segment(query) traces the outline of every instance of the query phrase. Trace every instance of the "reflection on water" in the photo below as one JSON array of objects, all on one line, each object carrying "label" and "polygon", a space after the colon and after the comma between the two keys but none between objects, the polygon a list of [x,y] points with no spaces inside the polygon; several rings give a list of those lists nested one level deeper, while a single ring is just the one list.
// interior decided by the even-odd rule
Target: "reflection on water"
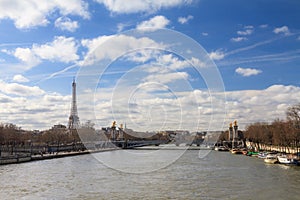
[{"label": "reflection on water", "polygon": [[292,166],[293,167],[295,166],[287,165],[278,165],[279,167],[285,170],[289,170]]},{"label": "reflection on water", "polygon": [[[293,167],[278,165],[267,165],[261,160],[257,158],[251,158],[241,155],[233,155],[227,152],[215,152],[213,151],[200,160],[198,157],[198,151],[188,151],[174,163],[164,168],[153,172],[138,174],[124,173],[107,167],[101,163],[91,155],[86,155],[12,165],[0,166],[1,199],[18,199],[22,198],[27,199],[73,199],[299,199],[300,195],[300,167]],[[120,164],[128,162],[125,151],[98,153],[97,156],[118,158]],[[161,151],[161,157],[154,160],[150,160],[145,156],[144,164],[146,169],[149,163],[154,163],[174,154],[174,150]],[[127,163],[126,167],[136,170],[136,166]],[[130,152],[144,154],[146,152]],[[142,160],[137,162],[143,163]]]},{"label": "reflection on water", "polygon": [[148,173],[156,171],[166,167],[173,163],[181,157],[184,153],[186,149],[181,149],[177,150],[136,150],[127,150],[108,152],[101,153],[92,155],[103,164],[108,167],[117,170],[121,172],[139,174],[144,173]]}]

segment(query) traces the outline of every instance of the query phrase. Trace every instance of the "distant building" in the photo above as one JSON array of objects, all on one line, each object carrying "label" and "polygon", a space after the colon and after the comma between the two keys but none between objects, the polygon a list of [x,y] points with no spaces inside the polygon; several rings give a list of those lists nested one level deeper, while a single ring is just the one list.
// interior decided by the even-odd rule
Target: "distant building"
[{"label": "distant building", "polygon": [[50,129],[55,130],[65,130],[67,127],[65,125],[59,124],[57,125],[55,125]]}]

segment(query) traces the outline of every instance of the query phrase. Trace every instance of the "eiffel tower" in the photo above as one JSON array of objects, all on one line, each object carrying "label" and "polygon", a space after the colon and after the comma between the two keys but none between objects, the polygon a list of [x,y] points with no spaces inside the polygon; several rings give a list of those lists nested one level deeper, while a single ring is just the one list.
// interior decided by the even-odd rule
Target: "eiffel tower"
[{"label": "eiffel tower", "polygon": [[79,128],[80,124],[80,123],[77,110],[76,95],[76,84],[75,79],[73,79],[72,88],[72,99],[71,110],[68,123],[68,129],[74,129]]}]

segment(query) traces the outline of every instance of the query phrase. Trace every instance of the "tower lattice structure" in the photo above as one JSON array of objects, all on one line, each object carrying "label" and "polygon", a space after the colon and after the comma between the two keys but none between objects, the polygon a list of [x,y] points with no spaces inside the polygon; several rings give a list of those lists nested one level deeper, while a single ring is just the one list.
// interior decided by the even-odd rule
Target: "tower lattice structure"
[{"label": "tower lattice structure", "polygon": [[68,127],[70,129],[74,129],[79,128],[80,124],[79,118],[78,115],[77,107],[76,94],[76,84],[75,79],[73,79],[72,88],[72,99],[71,110],[69,118]]}]

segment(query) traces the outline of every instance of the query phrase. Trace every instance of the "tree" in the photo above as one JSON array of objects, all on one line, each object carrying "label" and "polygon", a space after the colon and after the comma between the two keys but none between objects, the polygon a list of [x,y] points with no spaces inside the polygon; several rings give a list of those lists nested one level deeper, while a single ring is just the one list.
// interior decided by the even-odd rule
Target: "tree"
[{"label": "tree", "polygon": [[245,139],[246,138],[255,145],[255,148],[259,149],[261,148],[260,145],[263,144],[269,143],[269,134],[271,134],[267,131],[268,129],[268,124],[264,123],[260,123],[258,122],[247,126],[244,135]]},{"label": "tree", "polygon": [[299,129],[300,127],[300,102],[299,104],[289,107],[288,108],[286,112],[287,117],[288,121],[292,121],[296,127],[297,128]]},{"label": "tree", "polygon": [[83,128],[91,129],[95,130],[94,125],[95,127],[95,122],[94,124],[91,120],[87,120],[82,127]]},{"label": "tree", "polygon": [[297,152],[299,152],[300,134],[300,103],[298,104],[297,104],[288,108],[286,113],[288,122],[290,123],[293,129],[292,129],[290,133],[293,141],[293,143],[297,150]]}]

